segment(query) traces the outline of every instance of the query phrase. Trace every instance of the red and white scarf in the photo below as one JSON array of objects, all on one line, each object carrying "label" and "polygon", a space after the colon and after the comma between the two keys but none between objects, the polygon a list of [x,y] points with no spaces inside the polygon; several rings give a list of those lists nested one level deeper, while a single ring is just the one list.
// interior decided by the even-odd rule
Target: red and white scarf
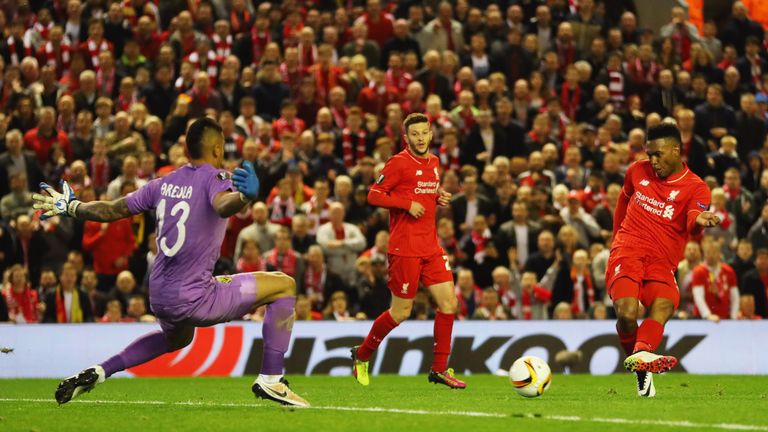
[{"label": "red and white scarf", "polygon": [[458,145],[454,150],[449,153],[444,144],[439,147],[439,155],[441,167],[445,170],[452,170],[458,172],[461,167],[459,157],[459,149]]},{"label": "red and white scarf", "polygon": [[33,26],[33,30],[37,32],[41,35],[43,39],[47,41],[49,37],[49,33],[54,24],[55,23],[51,22],[46,26],[45,26],[38,22],[36,22]]},{"label": "red and white scarf", "polygon": [[366,146],[365,141],[366,135],[365,130],[361,129],[356,133],[357,139],[357,144],[353,147],[352,141],[354,133],[347,128],[344,128],[342,132],[342,142],[343,160],[345,165],[348,169],[354,167],[356,161],[359,161],[366,156]]},{"label": "red and white scarf", "polygon": [[59,50],[58,55],[51,41],[45,43],[44,50],[47,65],[55,67],[60,66],[62,71],[69,68],[70,60],[70,46],[67,44],[62,42],[59,46]]},{"label": "red and white scarf", "polygon": [[608,71],[609,82],[608,87],[610,98],[615,105],[622,106],[625,100],[624,90],[625,84],[624,80],[624,76],[621,72],[617,71],[612,71]]},{"label": "red and white scarf", "polygon": [[315,300],[312,305],[313,310],[320,310],[325,302],[324,295],[324,288],[327,276],[327,272],[324,266],[320,272],[313,270],[310,266],[306,271],[304,277],[304,286],[305,294],[310,298]]},{"label": "red and white scarf", "polygon": [[571,89],[570,84],[566,82],[562,85],[561,92],[561,99],[562,110],[569,119],[574,120],[576,117],[576,113],[580,105],[581,90],[580,86],[576,83],[575,88]]},{"label": "red and white scarf", "polygon": [[345,129],[346,125],[346,119],[350,110],[345,106],[340,109],[333,107],[330,108],[335,125],[339,128]]},{"label": "red and white scarf", "polygon": [[272,42],[271,32],[268,30],[265,31],[263,35],[259,35],[257,30],[255,26],[251,29],[252,51],[252,67],[257,68],[260,64],[261,58],[267,45]]},{"label": "red and white scarf", "polygon": [[232,36],[228,34],[223,40],[218,34],[214,34],[212,37],[217,58],[217,61],[221,62],[225,61],[223,60],[230,55],[233,41]]},{"label": "red and white scarf", "polygon": [[284,254],[280,255],[275,247],[270,253],[266,261],[268,265],[275,269],[276,271],[280,271],[287,274],[292,277],[296,277],[297,265],[298,260],[295,252],[291,248]]},{"label": "red and white scarf", "polygon": [[308,69],[308,68],[316,63],[318,57],[316,45],[305,46],[304,44],[300,43],[298,44],[299,62],[299,67],[304,70]]},{"label": "red and white scarf", "polygon": [[128,112],[133,104],[137,103],[138,100],[134,92],[130,97],[126,98],[122,94],[118,96],[117,104],[118,112],[123,111]]},{"label": "red and white scarf", "polygon": [[91,63],[95,69],[100,70],[98,57],[100,52],[109,50],[109,44],[106,39],[102,38],[98,44],[92,39],[88,37],[87,42],[87,47],[90,58]]},{"label": "red and white scarf", "polygon": [[471,240],[474,245],[474,260],[481,265],[484,261],[486,254],[486,249],[487,245],[491,238],[491,231],[487,228],[481,233],[477,233],[474,229],[470,231]]},{"label": "red and white scarf", "polygon": [[401,94],[405,94],[408,86],[413,80],[413,78],[411,74],[402,70],[397,72],[393,71],[391,68],[387,70],[386,75],[385,82],[387,87],[393,87],[398,89]]},{"label": "red and white scarf", "polygon": [[279,65],[279,71],[281,75],[283,83],[290,87],[295,87],[300,84],[303,77],[304,73],[300,67],[296,67],[293,71],[290,71],[287,64],[284,62]]},{"label": "red and white scarf", "polygon": [[517,307],[516,309],[517,299],[515,294],[511,289],[506,291],[504,297],[512,316],[517,319],[529,320],[533,319],[532,314],[533,310],[532,306],[534,302],[545,303],[551,298],[551,292],[539,285],[535,285],[532,290],[532,293],[523,288],[520,301],[521,305],[520,312],[522,316],[517,316]]},{"label": "red and white scarf", "polygon": [[656,63],[652,61],[648,63],[647,67],[643,66],[642,61],[638,57],[635,61],[635,71],[634,75],[635,79],[650,83],[654,82],[656,76],[658,72],[658,67]]},{"label": "red and white scarf", "polygon": [[291,196],[284,200],[279,195],[274,198],[271,204],[272,209],[270,219],[272,222],[284,225],[292,219],[296,214],[296,209],[295,202]]},{"label": "red and white scarf", "polygon": [[96,77],[97,91],[102,91],[102,96],[111,97],[114,87],[115,83],[115,72],[114,68],[105,78],[103,71],[99,68],[96,73]]},{"label": "red and white scarf", "polygon": [[[218,60],[216,52],[209,50],[206,57],[205,67],[208,75],[213,85],[218,71]],[[196,71],[201,70],[203,66],[201,57],[197,51],[193,51],[188,57],[187,60],[192,64]]]},{"label": "red and white scarf", "polygon": [[328,101],[330,90],[337,86],[337,74],[333,67],[329,65],[327,71],[323,70],[322,65],[318,64],[315,70],[315,81],[317,98],[324,104]]},{"label": "red and white scarf", "polygon": [[458,129],[462,137],[468,135],[472,128],[476,123],[475,119],[474,114],[470,108],[463,108],[458,112],[459,122]]},{"label": "red and white scarf", "polygon": [[329,221],[330,202],[326,200],[321,208],[319,206],[316,197],[313,196],[305,205],[307,206],[306,212],[307,218],[314,222],[313,224],[313,228],[310,230],[311,234],[316,234],[319,226]]},{"label": "red and white scarf", "polygon": [[[571,268],[571,280],[573,284],[573,295],[571,303],[571,309],[574,314],[584,313],[595,303],[595,293],[591,277],[588,270],[584,270],[580,275],[575,268]],[[584,295],[585,291],[587,295],[587,304],[583,304]]]},{"label": "red and white scarf", "polygon": [[21,41],[24,48],[24,53],[20,56],[17,50],[17,43],[16,39],[11,35],[7,40],[7,44],[10,54],[11,65],[15,65],[16,66],[20,65],[21,61],[24,57],[32,56],[32,48],[31,46],[24,37]]}]

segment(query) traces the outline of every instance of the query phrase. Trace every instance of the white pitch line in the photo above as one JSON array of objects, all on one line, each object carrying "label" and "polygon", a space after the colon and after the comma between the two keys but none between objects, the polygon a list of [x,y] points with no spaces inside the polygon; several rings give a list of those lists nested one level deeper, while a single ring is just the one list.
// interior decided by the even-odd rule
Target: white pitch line
[{"label": "white pitch line", "polygon": [[[705,428],[714,429],[748,431],[761,431],[768,432],[768,426],[730,423],[719,423],[711,424],[686,421],[613,418],[531,414],[469,411],[438,411],[376,407],[313,406],[308,408],[298,408],[312,410],[366,412],[417,415],[457,416],[495,418],[520,418],[567,422],[582,422],[616,424],[662,426],[700,429]],[[278,406],[271,404],[267,405],[255,403],[225,403],[190,401],[129,400],[96,400],[82,399],[69,402],[79,404],[102,405],[127,405],[172,406],[225,407],[245,408]],[[0,398],[0,403],[7,402],[26,402],[30,403],[55,404],[54,400],[50,399],[28,398]]]}]

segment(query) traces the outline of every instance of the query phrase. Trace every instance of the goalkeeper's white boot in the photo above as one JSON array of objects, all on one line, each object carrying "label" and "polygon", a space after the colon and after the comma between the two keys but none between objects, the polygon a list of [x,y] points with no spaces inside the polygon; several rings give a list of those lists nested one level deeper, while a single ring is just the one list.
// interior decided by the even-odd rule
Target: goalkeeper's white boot
[{"label": "goalkeeper's white boot", "polygon": [[625,358],[624,364],[625,368],[631,372],[638,372],[665,373],[672,369],[677,363],[677,359],[672,356],[665,356],[659,355],[646,351],[639,351]]},{"label": "goalkeeper's white boot", "polygon": [[60,382],[55,393],[55,398],[59,404],[63,404],[77,397],[81,394],[91,391],[97,384],[103,383],[106,379],[105,371],[101,366],[95,365],[80,372]]},{"label": "goalkeeper's white boot", "polygon": [[656,392],[655,387],[653,381],[653,374],[650,372],[645,372],[639,371],[636,372],[637,384],[637,389],[639,397],[644,397],[648,398],[655,397]]}]

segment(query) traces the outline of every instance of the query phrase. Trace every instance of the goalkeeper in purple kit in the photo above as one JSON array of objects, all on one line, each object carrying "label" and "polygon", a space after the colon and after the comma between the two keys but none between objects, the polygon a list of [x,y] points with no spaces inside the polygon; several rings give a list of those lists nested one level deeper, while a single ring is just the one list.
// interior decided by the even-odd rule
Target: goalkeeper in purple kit
[{"label": "goalkeeper in purple kit", "polygon": [[293,392],[283,376],[284,355],[288,348],[293,325],[296,285],[293,278],[278,272],[257,272],[215,277],[212,273],[226,229],[227,218],[237,213],[258,196],[259,182],[251,163],[247,161],[231,175],[222,169],[224,154],[224,138],[221,127],[210,118],[201,118],[191,124],[185,137],[191,162],[168,175],[154,180],[128,196],[112,201],[98,201],[83,203],[76,199],[67,182],[62,182],[62,194],[45,184],[40,184],[48,195],[34,194],[35,207],[44,211],[43,218],[59,215],[85,220],[107,222],[152,210],[156,211],[158,255],[149,278],[150,304],[160,323],[161,329],[138,338],[116,355],[60,382],[55,394],[56,399],[61,405],[102,383],[111,375],[187,346],[192,341],[196,327],[210,326],[240,318],[255,307],[267,305],[263,328],[264,349],[261,373],[251,388],[257,396],[287,405],[309,406],[308,402]]}]

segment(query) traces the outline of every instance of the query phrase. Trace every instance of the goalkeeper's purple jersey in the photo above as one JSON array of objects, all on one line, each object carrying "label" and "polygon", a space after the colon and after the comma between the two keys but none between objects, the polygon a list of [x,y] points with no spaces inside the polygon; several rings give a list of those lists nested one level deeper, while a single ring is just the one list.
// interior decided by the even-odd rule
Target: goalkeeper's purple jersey
[{"label": "goalkeeper's purple jersey", "polygon": [[156,209],[158,254],[150,271],[150,302],[155,313],[164,318],[184,319],[189,315],[198,301],[213,284],[212,271],[219,255],[228,220],[219,216],[211,204],[218,193],[234,190],[229,173],[207,164],[196,166],[189,164],[161,178],[155,179],[126,197],[127,206],[133,214]]}]

